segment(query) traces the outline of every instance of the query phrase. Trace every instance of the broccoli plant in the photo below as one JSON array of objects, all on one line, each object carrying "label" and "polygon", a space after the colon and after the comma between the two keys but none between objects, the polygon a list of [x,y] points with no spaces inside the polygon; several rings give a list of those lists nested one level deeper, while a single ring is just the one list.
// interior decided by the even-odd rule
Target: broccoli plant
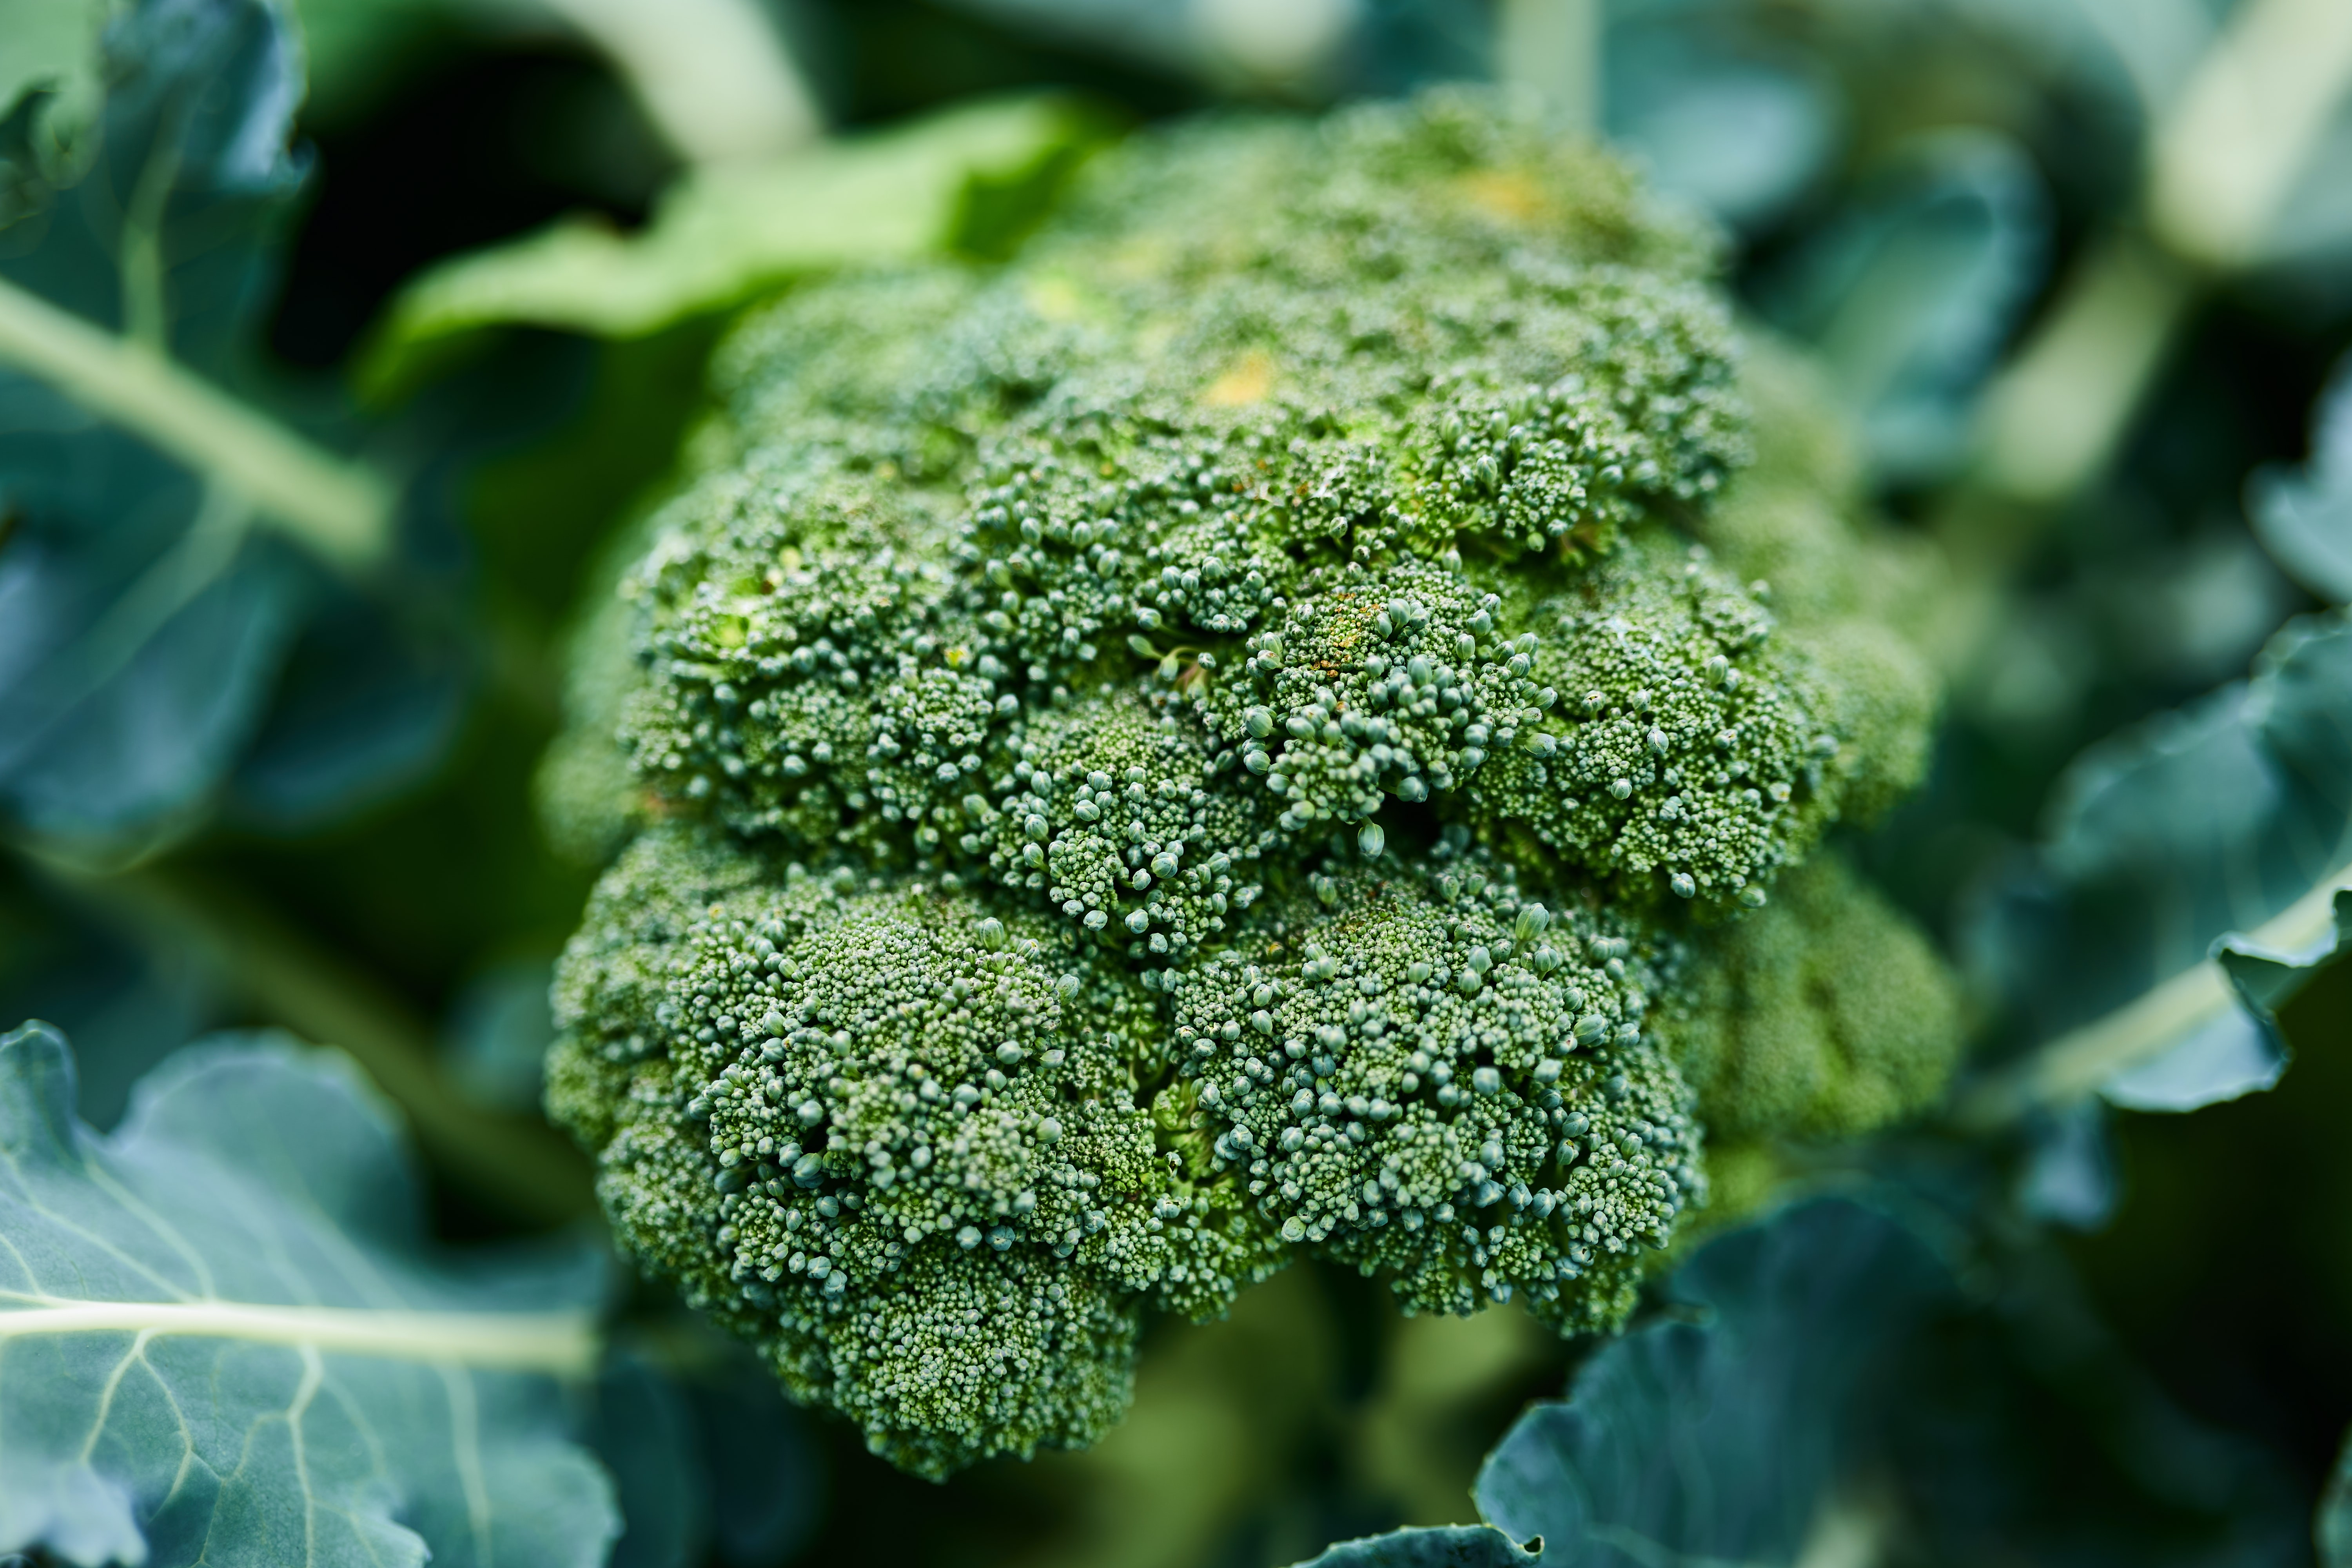
[{"label": "broccoli plant", "polygon": [[[1855,1132],[1902,1116],[1938,1092],[1958,1033],[1951,989],[1925,942],[1832,862],[1792,872],[1832,826],[1877,812],[1918,777],[1936,689],[1902,634],[1906,574],[1858,515],[1845,463],[1799,372],[1734,329],[1706,234],[1652,202],[1621,164],[1557,139],[1507,100],[1453,89],[1316,121],[1234,118],[1145,136],[1097,160],[1059,216],[1000,268],[942,263],[847,273],[757,312],[718,357],[718,414],[577,654],[573,727],[544,774],[545,803],[567,842],[621,851],[561,967],[549,1107],[598,1157],[602,1198],[625,1251],[757,1345],[796,1395],[845,1412],[894,1463],[935,1477],[992,1454],[1089,1443],[1121,1415],[1143,1314],[1220,1315],[1244,1287],[1310,1253],[1387,1280],[1404,1310],[1459,1313],[1516,1299],[1566,1332],[1621,1325],[1646,1267],[1709,1205],[1707,1128],[1739,1141]],[[1891,993],[1862,973],[1891,952]]]}]

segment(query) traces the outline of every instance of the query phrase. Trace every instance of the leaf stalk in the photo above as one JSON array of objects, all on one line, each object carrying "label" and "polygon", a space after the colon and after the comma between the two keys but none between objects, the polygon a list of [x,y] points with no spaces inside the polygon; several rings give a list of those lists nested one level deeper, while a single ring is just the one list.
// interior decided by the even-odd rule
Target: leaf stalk
[{"label": "leaf stalk", "polygon": [[340,570],[357,573],[379,562],[390,547],[394,493],[382,477],[328,453],[139,341],[109,332],[0,278],[0,363],[15,366],[58,389],[90,412],[124,427],[250,501],[287,536]]}]

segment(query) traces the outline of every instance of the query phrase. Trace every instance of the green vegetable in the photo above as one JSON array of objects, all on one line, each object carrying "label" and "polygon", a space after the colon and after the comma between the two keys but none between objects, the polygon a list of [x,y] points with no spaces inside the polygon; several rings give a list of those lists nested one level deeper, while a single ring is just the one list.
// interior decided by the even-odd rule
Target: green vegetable
[{"label": "green vegetable", "polygon": [[425,1247],[415,1179],[386,1110],[347,1065],[268,1037],[221,1037],[188,1049],[143,1080],[121,1130],[101,1137],[73,1116],[73,1060],[62,1037],[37,1023],[0,1039],[0,1360],[7,1392],[0,1438],[0,1554],[42,1550],[69,1563],[403,1564],[601,1563],[620,1526],[604,1472],[569,1437],[562,1379],[593,1373],[603,1268],[595,1252],[576,1247],[456,1268]]},{"label": "green vegetable", "polygon": [[[1750,416],[1704,237],[1650,205],[1621,168],[1489,98],[1444,91],[1314,122],[1233,120],[1141,140],[1094,163],[1066,211],[1000,270],[943,265],[846,275],[756,314],[721,353],[702,469],[649,524],[643,554],[583,639],[574,719],[546,789],[567,844],[636,839],[608,875],[561,971],[549,1106],[600,1158],[602,1194],[626,1251],[759,1345],[798,1395],[844,1410],[894,1462],[935,1476],[991,1454],[1088,1442],[1119,1415],[1142,1312],[1218,1316],[1244,1286],[1308,1251],[1385,1278],[1409,1310],[1462,1312],[1516,1299],[1566,1331],[1616,1327],[1650,1257],[1706,1191],[1696,1101],[1652,1005],[1676,986],[1702,998],[1741,918],[1833,822],[1884,805],[1916,777],[1933,691],[1888,621],[1893,569],[1850,518],[1849,481],[1801,389]],[[1900,1092],[1847,1097],[1836,1131],[1920,1104],[1951,1057],[1949,1008],[1879,1050]],[[1752,1137],[1824,1131],[1813,1107],[1780,1100],[1725,1112]],[[1718,1029],[1710,1069],[1736,1100],[1749,1038]],[[1785,588],[1753,580],[1764,558],[1791,563]],[[1757,384],[1793,388],[1767,355]]]}]

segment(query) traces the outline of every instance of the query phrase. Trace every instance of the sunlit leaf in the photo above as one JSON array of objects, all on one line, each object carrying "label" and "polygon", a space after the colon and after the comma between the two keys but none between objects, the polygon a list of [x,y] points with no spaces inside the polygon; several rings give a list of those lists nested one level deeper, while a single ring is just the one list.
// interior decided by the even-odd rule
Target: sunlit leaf
[{"label": "sunlit leaf", "polygon": [[[58,100],[48,110],[68,121],[78,121],[88,113],[96,98],[99,60],[98,36],[110,9],[107,0],[0,0],[0,110],[5,110],[32,89],[44,89]],[[5,206],[0,204],[0,219],[5,219]]]},{"label": "sunlit leaf", "polygon": [[691,317],[729,309],[799,275],[844,265],[899,259],[956,248],[996,249],[1007,238],[986,231],[1034,218],[1067,168],[1101,134],[1093,119],[1063,98],[1024,98],[957,108],[892,131],[859,135],[772,162],[699,169],[669,193],[645,231],[624,236],[601,224],[574,218],[498,248],[457,258],[425,272],[402,294],[369,351],[362,379],[381,396],[407,388],[459,340],[488,328],[530,324],[614,338],[647,335]]},{"label": "sunlit leaf", "polygon": [[122,1128],[101,1138],[73,1117],[72,1057],[61,1037],[36,1024],[0,1041],[0,1552],[44,1547],[73,1563],[510,1565],[597,1564],[617,1528],[608,1481],[568,1435],[562,1383],[592,1369],[602,1264],[580,1247],[497,1259],[438,1258],[424,1237],[417,1187],[389,1113],[348,1065],[277,1039],[224,1037],[183,1052],[142,1082]]}]

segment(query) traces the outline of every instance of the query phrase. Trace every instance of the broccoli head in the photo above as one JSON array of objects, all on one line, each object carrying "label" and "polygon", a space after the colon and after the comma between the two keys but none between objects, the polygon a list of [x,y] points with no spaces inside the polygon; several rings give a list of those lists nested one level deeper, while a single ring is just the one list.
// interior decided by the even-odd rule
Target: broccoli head
[{"label": "broccoli head", "polygon": [[625,839],[560,969],[549,1106],[598,1156],[602,1198],[626,1252],[759,1346],[798,1396],[844,1411],[896,1463],[934,1476],[989,1455],[1087,1443],[1120,1413],[1144,1315],[1212,1316],[1289,1258],[1318,1254],[1386,1280],[1405,1310],[1461,1312],[1515,1299],[1566,1332],[1613,1328],[1684,1213],[1706,1202],[1702,1124],[1754,1141],[1856,1131],[1923,1103],[1950,1057],[1949,1011],[1884,1017],[1856,988],[1874,942],[1937,984],[1933,954],[1844,883],[1820,921],[1811,880],[1783,914],[1771,889],[1836,824],[1878,809],[1917,776],[1935,693],[1899,633],[1901,584],[1801,383],[1768,349],[1741,361],[1703,232],[1648,201],[1620,166],[1498,99],[1451,90],[1312,121],[1234,118],[1147,135],[1096,161],[1062,212],[1007,264],[877,269],[803,288],[745,321],[715,362],[719,413],[579,643],[572,715],[544,785],[565,839],[587,851]]}]

